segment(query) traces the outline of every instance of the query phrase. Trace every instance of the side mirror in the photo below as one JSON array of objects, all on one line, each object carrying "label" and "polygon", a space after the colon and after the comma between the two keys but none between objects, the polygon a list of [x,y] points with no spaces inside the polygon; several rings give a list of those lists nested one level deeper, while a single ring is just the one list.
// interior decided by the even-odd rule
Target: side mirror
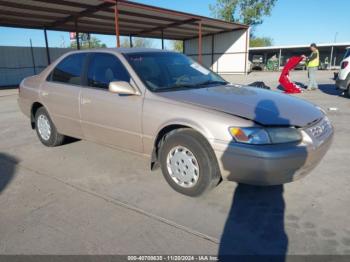
[{"label": "side mirror", "polygon": [[109,90],[110,92],[119,94],[124,95],[137,95],[140,93],[134,89],[128,82],[124,81],[115,81],[110,83],[109,84]]}]

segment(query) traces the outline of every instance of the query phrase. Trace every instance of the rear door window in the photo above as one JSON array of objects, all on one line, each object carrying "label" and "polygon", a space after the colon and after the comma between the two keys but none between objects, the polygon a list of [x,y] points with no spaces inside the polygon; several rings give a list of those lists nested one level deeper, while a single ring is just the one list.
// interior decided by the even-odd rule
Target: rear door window
[{"label": "rear door window", "polygon": [[128,72],[120,61],[117,57],[111,54],[103,53],[95,53],[90,59],[87,75],[87,80],[88,86],[95,88],[107,90],[110,82],[117,81],[123,81],[130,82],[130,76]]},{"label": "rear door window", "polygon": [[50,78],[51,81],[69,84],[76,85],[81,85],[82,77],[82,71],[84,66],[84,62],[87,55],[86,53],[77,53],[68,56],[61,61],[55,68],[52,72]]}]

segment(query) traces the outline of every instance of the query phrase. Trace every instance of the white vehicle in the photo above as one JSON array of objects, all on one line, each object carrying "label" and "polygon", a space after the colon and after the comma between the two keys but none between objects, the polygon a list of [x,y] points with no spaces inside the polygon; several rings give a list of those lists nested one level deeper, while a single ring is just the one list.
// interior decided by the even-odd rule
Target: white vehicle
[{"label": "white vehicle", "polygon": [[338,77],[336,81],[336,86],[341,89],[347,92],[347,95],[350,96],[350,48],[349,46],[346,50],[346,52],[342,62],[341,63],[341,68],[339,72]]}]

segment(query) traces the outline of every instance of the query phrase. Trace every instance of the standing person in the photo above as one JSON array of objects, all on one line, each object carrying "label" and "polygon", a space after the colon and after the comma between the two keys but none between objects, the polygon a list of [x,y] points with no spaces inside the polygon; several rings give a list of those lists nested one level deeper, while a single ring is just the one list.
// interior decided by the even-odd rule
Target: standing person
[{"label": "standing person", "polygon": [[315,43],[312,43],[310,46],[311,53],[309,57],[306,58],[306,60],[308,71],[308,75],[309,81],[308,85],[307,90],[314,90],[318,89],[318,85],[316,79],[316,73],[318,69],[320,63],[319,52]]}]

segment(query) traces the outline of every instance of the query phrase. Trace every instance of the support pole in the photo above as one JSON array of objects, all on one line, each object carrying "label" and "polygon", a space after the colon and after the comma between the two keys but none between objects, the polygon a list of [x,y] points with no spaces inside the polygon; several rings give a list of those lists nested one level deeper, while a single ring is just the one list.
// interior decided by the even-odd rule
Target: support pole
[{"label": "support pole", "polygon": [[47,33],[46,29],[44,29],[45,43],[46,50],[47,60],[48,65],[51,64],[50,51],[49,53],[48,40]]},{"label": "support pole", "polygon": [[30,39],[30,47],[32,60],[33,68],[34,75],[36,75],[36,68],[34,54],[32,43],[31,37]]},{"label": "support pole", "polygon": [[250,70],[250,68],[248,68],[249,54],[249,49],[250,33],[250,28],[248,28],[245,33],[246,35],[245,52],[245,61],[244,72],[247,76]]},{"label": "support pole", "polygon": [[116,41],[116,45],[119,49],[120,45],[120,40],[119,23],[119,13],[118,6],[118,2],[117,0],[115,6],[114,10],[115,12],[114,11],[115,19],[115,25]]},{"label": "support pole", "polygon": [[75,34],[76,32],[75,38],[76,36],[77,49],[80,50],[79,34],[78,30],[78,27],[77,18],[75,21]]},{"label": "support pole", "polygon": [[198,26],[198,61],[201,65],[202,63],[202,23],[203,22],[199,21]]},{"label": "support pole", "polygon": [[332,45],[331,50],[331,51],[329,63],[329,70],[333,69],[332,68],[332,64],[333,56],[334,48]]},{"label": "support pole", "polygon": [[211,67],[214,72],[214,35],[212,35],[212,39],[210,40],[212,40],[211,45]]},{"label": "support pole", "polygon": [[129,38],[129,45],[131,49],[133,47],[132,36],[130,33]]},{"label": "support pole", "polygon": [[161,40],[162,50],[164,50],[164,32],[162,28],[161,33]]},{"label": "support pole", "polygon": [[281,66],[281,59],[282,53],[282,49],[280,49],[279,52],[279,56],[278,69],[279,70]]},{"label": "support pole", "polygon": [[182,53],[185,54],[185,40],[182,40],[182,45],[183,49],[182,47]]}]

